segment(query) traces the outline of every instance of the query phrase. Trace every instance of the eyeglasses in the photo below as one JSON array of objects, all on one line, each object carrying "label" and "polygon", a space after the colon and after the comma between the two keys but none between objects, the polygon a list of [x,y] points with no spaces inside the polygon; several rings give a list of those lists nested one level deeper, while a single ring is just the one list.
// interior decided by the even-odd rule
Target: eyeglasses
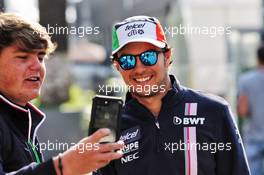
[{"label": "eyeglasses", "polygon": [[114,60],[115,60],[119,63],[120,67],[124,70],[128,70],[132,69],[136,67],[136,57],[139,56],[140,61],[146,66],[152,66],[156,64],[158,59],[158,54],[162,52],[165,52],[165,50],[160,51],[152,50],[148,50],[140,54],[136,55],[126,54],[128,55],[123,55],[117,58],[114,58]]}]

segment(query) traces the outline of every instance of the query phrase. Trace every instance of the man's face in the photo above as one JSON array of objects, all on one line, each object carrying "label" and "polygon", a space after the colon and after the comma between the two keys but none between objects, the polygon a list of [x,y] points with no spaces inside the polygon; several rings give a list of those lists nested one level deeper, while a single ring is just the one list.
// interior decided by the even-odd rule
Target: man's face
[{"label": "man's face", "polygon": [[[168,69],[170,61],[171,51],[170,49],[167,53],[159,53],[158,60],[156,64],[152,66],[145,66],[139,59],[139,57],[136,58],[136,67],[132,69],[128,70],[123,70],[117,62],[114,63],[117,69],[121,74],[126,84],[130,87],[134,87],[135,92],[130,91],[134,95],[140,97],[150,97],[155,95],[160,92],[164,92],[165,85],[168,84]],[[127,54],[137,55],[149,50],[161,51],[161,49],[151,44],[142,42],[136,42],[128,44],[117,53],[117,57]]]},{"label": "man's face", "polygon": [[13,45],[3,49],[0,53],[0,92],[2,93],[9,99],[15,103],[24,106],[29,101],[38,97],[40,93],[40,89],[45,77],[46,71],[45,62],[44,64],[45,50],[41,49],[32,50],[32,52],[25,52],[15,45]]}]

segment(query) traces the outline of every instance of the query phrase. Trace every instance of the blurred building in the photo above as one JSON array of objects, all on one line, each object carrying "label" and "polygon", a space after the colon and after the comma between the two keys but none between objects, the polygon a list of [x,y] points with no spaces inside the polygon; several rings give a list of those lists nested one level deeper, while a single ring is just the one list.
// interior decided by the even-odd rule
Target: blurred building
[{"label": "blurred building", "polygon": [[25,1],[13,0],[2,0],[4,3],[5,7],[4,11],[7,12],[20,14],[22,16],[30,20],[35,21],[39,21],[39,17],[38,0],[27,0],[27,3],[23,2]]},{"label": "blurred building", "polygon": [[[174,48],[174,62],[171,71],[176,73],[183,84],[187,85],[193,88],[212,92],[225,97],[232,103],[235,103],[236,93],[236,84],[238,73],[246,67],[254,65],[255,61],[255,50],[260,40],[259,34],[262,26],[262,4],[260,0],[242,1],[231,0],[227,1],[199,0],[181,0],[174,3],[168,16],[167,37]],[[180,28],[180,25],[190,29],[183,34],[178,33],[173,35],[172,27]],[[197,32],[197,28],[202,30]]]}]

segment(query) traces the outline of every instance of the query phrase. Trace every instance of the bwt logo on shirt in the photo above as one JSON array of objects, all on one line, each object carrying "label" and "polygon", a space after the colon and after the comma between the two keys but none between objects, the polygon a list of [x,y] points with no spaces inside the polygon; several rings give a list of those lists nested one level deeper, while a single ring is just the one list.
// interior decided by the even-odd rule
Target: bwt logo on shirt
[{"label": "bwt logo on shirt", "polygon": [[187,125],[203,125],[205,120],[205,118],[194,117],[190,117],[180,118],[176,116],[175,117],[174,115],[173,120],[174,125],[182,125],[180,124]]},{"label": "bwt logo on shirt", "polygon": [[145,33],[143,27],[144,29],[144,27],[146,23],[143,23],[139,24],[135,23],[131,25],[127,25],[125,29],[125,31],[129,31],[127,34],[128,37],[130,37],[138,34],[143,35]]}]

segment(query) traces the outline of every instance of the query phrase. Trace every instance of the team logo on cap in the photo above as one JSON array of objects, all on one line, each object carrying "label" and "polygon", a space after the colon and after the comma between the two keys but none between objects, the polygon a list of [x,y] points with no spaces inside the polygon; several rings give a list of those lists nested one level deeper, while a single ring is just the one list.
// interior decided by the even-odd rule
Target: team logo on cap
[{"label": "team logo on cap", "polygon": [[121,22],[117,23],[113,26],[112,33],[112,54],[114,54],[127,44],[133,42],[146,42],[152,44],[157,47],[162,48],[166,47],[166,40],[164,32],[162,28],[162,27],[157,19],[153,17],[143,16],[133,16],[135,17],[128,18]]},{"label": "team logo on cap", "polygon": [[129,37],[139,34],[140,35],[144,34],[144,30],[143,29],[146,23],[135,23],[131,25],[129,24],[125,27],[125,31],[129,31],[127,34],[128,38]]}]

